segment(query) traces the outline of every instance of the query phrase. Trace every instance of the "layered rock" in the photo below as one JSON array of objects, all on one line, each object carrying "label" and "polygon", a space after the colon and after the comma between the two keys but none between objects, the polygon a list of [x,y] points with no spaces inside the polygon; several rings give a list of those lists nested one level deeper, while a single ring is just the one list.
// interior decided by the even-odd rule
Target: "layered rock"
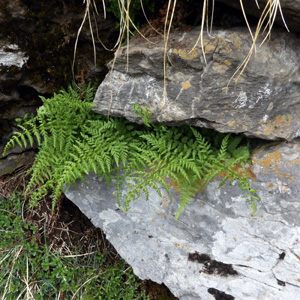
[{"label": "layered rock", "polygon": [[213,36],[208,36],[205,32],[203,39],[204,60],[201,44],[198,40],[200,29],[196,28],[190,32],[172,34],[169,39],[166,61],[166,68],[164,73],[164,40],[160,37],[152,38],[150,43],[140,38],[133,39],[128,49],[124,46],[117,55],[115,63],[110,64],[111,71],[99,87],[94,102],[97,106],[96,111],[103,114],[109,113],[114,116],[123,116],[132,121],[139,121],[131,105],[136,104],[146,107],[153,113],[152,120],[177,125],[184,123],[201,127],[208,127],[223,132],[243,133],[249,136],[272,140],[280,139],[291,140],[300,135],[300,81],[299,77],[300,45],[300,39],[295,35],[278,30],[273,30],[271,40],[258,47],[263,37],[258,40],[256,50],[239,80],[236,86],[234,80],[230,80],[249,52],[252,43],[248,30],[239,28],[213,31]]},{"label": "layered rock", "polygon": [[[288,144],[268,145],[256,150],[253,155],[252,180],[251,184],[257,191],[257,195],[261,198],[255,218],[251,217],[251,208],[246,205],[243,195],[236,182],[233,186],[218,187],[219,179],[209,183],[205,190],[198,194],[176,222],[175,217],[179,204],[178,194],[173,190],[169,196],[165,191],[161,198],[151,188],[148,202],[142,199],[131,203],[131,209],[125,213],[118,208],[114,194],[114,188],[107,186],[105,180],[92,174],[86,176],[87,184],[78,183],[77,188],[71,187],[66,196],[73,201],[95,225],[104,229],[107,237],[119,253],[132,267],[135,273],[142,279],[149,278],[159,283],[165,283],[174,294],[182,300],[206,300],[225,299],[248,300],[258,299],[271,300],[296,299],[300,292],[300,250],[299,245],[300,223],[300,205],[299,200],[300,188],[300,142]],[[125,195],[129,191],[125,185],[123,192]]]}]

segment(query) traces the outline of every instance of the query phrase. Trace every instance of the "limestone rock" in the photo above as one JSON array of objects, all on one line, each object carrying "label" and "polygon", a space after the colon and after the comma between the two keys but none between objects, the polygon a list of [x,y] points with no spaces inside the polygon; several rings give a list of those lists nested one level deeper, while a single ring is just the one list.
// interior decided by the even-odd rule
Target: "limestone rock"
[{"label": "limestone rock", "polygon": [[[182,33],[175,33],[170,36],[167,53],[166,74],[164,81],[164,45],[161,37],[151,38],[153,45],[140,38],[133,39],[128,50],[129,63],[127,67],[127,48],[123,47],[117,56],[115,64],[110,64],[111,71],[99,87],[94,102],[98,106],[94,110],[105,115],[110,111],[110,115],[117,116],[123,116],[132,121],[139,121],[132,108],[132,104],[138,104],[142,107],[147,107],[153,114],[153,120],[174,125],[185,123],[196,126],[213,128],[218,131],[227,132],[243,133],[247,135],[271,140],[282,139],[291,140],[300,135],[300,80],[299,76],[300,46],[300,40],[297,36],[273,29],[271,40],[261,46],[257,46],[256,51],[235,88],[233,80],[227,88],[230,79],[249,52],[251,40],[247,29],[215,30],[212,37],[204,33],[204,50],[207,64],[203,57],[200,42],[193,48],[199,36],[199,27],[190,32]],[[164,82],[166,89],[164,94]]]},{"label": "limestone rock", "polygon": [[[120,254],[132,267],[135,273],[142,279],[149,278],[154,281],[167,285],[174,295],[183,300],[215,300],[218,295],[224,299],[247,300],[259,299],[270,300],[297,299],[300,293],[300,205],[299,200],[300,188],[300,142],[287,144],[269,145],[258,149],[253,155],[253,176],[252,185],[261,199],[255,218],[251,218],[251,209],[246,204],[242,193],[236,184],[219,189],[219,180],[211,182],[204,191],[198,194],[176,222],[175,217],[179,205],[178,196],[174,191],[169,195],[164,192],[161,198],[151,189],[148,202],[142,199],[131,203],[131,208],[127,213],[120,210],[113,195],[115,188],[107,186],[105,181],[93,174],[87,175],[87,186],[79,182],[76,189],[73,185],[66,194],[96,226],[101,227],[109,240]],[[127,193],[127,187],[124,187],[123,193]]]},{"label": "limestone rock", "polygon": [[26,166],[30,163],[33,162],[35,154],[34,151],[25,151],[27,152],[22,152],[15,154],[8,155],[8,156],[4,158],[0,158],[0,176],[4,175],[11,174],[16,170],[21,167]]}]

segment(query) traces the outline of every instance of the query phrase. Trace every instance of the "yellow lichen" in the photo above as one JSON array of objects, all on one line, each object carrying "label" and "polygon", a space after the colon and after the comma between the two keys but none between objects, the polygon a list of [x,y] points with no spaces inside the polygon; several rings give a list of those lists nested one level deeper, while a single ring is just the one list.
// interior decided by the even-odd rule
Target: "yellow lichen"
[{"label": "yellow lichen", "polygon": [[276,163],[280,162],[281,158],[281,154],[278,152],[274,152],[265,155],[264,159],[259,160],[258,163],[258,164],[267,169],[271,168],[269,167]]},{"label": "yellow lichen", "polygon": [[218,63],[213,63],[212,67],[214,71],[218,72],[219,74],[223,74],[228,70],[228,66],[224,64]]},{"label": "yellow lichen", "polygon": [[195,59],[198,55],[198,48],[197,50],[196,48],[191,51],[187,51],[183,49],[174,49],[173,52],[180,55],[182,57],[187,60],[191,60]]},{"label": "yellow lichen", "polygon": [[225,60],[224,63],[225,65],[230,66],[232,65],[232,62],[228,60]]},{"label": "yellow lichen", "polygon": [[266,135],[269,135],[273,133],[274,130],[283,129],[288,129],[293,119],[291,115],[278,115],[280,116],[276,116],[273,121],[269,120],[264,131],[265,136]]},{"label": "yellow lichen", "polygon": [[191,85],[189,81],[185,81],[187,82],[182,82],[181,84],[183,89],[187,90],[188,89],[192,86]]},{"label": "yellow lichen", "polygon": [[236,33],[232,33],[234,34],[230,34],[229,37],[231,39],[233,43],[236,48],[240,48],[242,45],[243,44],[238,34]]},{"label": "yellow lichen", "polygon": [[233,127],[236,123],[236,121],[230,121],[232,122],[228,122],[227,124],[229,127]]},{"label": "yellow lichen", "polygon": [[208,44],[210,45],[206,45],[205,48],[204,52],[205,50],[205,54],[214,53],[216,48],[216,45]]}]

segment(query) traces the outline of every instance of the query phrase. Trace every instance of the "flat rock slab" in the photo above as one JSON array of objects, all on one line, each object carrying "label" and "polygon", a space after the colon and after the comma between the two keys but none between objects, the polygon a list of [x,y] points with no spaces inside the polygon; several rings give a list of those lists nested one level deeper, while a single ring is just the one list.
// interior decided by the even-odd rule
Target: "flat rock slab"
[{"label": "flat rock slab", "polygon": [[[300,190],[300,142],[268,145],[257,150],[253,153],[252,184],[261,200],[255,218],[251,217],[251,208],[246,204],[241,191],[235,182],[232,186],[218,188],[219,180],[209,183],[205,190],[195,196],[193,201],[184,211],[176,222],[175,217],[179,205],[178,194],[174,191],[169,195],[164,192],[161,198],[151,188],[148,202],[142,199],[131,203],[131,209],[126,213],[118,208],[114,194],[114,187],[108,187],[103,179],[93,174],[87,175],[87,186],[79,182],[76,189],[73,185],[66,193],[67,197],[72,200],[95,225],[103,229],[108,239],[114,246],[118,252],[132,267],[135,273],[142,279],[149,279],[167,285],[174,295],[183,300],[209,300],[222,299],[251,300],[255,299],[272,300],[280,300],[297,299],[300,294],[300,204],[299,200]],[[127,193],[128,189],[124,187],[123,194]]]},{"label": "flat rock slab", "polygon": [[200,28],[196,28],[190,32],[172,34],[169,39],[167,55],[166,69],[164,81],[164,42],[162,37],[153,37],[150,43],[141,38],[135,38],[130,43],[129,49],[123,46],[117,55],[115,63],[110,65],[111,71],[99,87],[94,102],[97,106],[94,111],[104,114],[109,113],[113,116],[122,116],[132,121],[141,122],[135,114],[132,105],[137,104],[142,107],[146,107],[153,113],[152,120],[173,125],[179,125],[185,123],[195,126],[212,128],[221,132],[234,132],[270,140],[285,139],[290,141],[300,135],[300,38],[287,32],[274,29],[270,40],[259,47],[262,37],[258,39],[256,51],[235,88],[234,79],[226,89],[231,77],[248,54],[252,44],[250,35],[247,29],[222,30],[214,31],[212,36],[204,35],[203,40],[206,63],[205,63],[200,41],[196,43],[199,37]]}]

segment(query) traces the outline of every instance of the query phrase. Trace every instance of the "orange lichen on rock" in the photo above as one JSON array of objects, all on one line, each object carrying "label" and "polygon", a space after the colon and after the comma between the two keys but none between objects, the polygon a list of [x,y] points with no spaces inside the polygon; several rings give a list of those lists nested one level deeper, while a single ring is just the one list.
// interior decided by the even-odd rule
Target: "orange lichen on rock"
[{"label": "orange lichen on rock", "polygon": [[169,188],[173,188],[174,190],[178,192],[180,191],[177,183],[174,179],[171,178],[168,182],[168,186]]},{"label": "orange lichen on rock", "polygon": [[[253,164],[258,165],[265,169],[266,173],[270,168],[271,167],[279,179],[286,180],[288,184],[295,180],[295,178],[292,173],[288,172],[285,170],[283,170],[284,165],[283,163],[284,159],[280,153],[276,151],[275,152],[266,154],[264,157],[265,158],[253,160]],[[292,164],[297,163],[297,160],[292,160],[287,163]],[[267,186],[270,188],[274,186],[274,185],[275,184],[271,183]]]},{"label": "orange lichen on rock", "polygon": [[291,164],[300,164],[300,158],[290,161]]},{"label": "orange lichen on rock", "polygon": [[289,131],[290,129],[290,124],[293,120],[292,116],[291,115],[285,116],[287,115],[278,115],[280,116],[276,116],[273,121],[269,120],[264,130],[264,134],[267,135],[271,135],[274,131],[279,129],[284,130],[282,129]]},{"label": "orange lichen on rock", "polygon": [[278,176],[279,177],[283,179],[284,178],[292,177],[291,174],[292,173],[286,172],[281,171],[279,167],[277,166],[274,167],[275,172]]},{"label": "orange lichen on rock", "polygon": [[276,163],[280,162],[281,156],[282,155],[278,152],[274,152],[265,155],[264,159],[258,159],[256,163],[261,166],[269,170],[270,166],[274,165]]},{"label": "orange lichen on rock", "polygon": [[[251,166],[249,166],[243,167],[239,162],[233,169],[232,167],[232,171],[237,172],[235,173],[240,173],[241,177],[246,177],[246,178],[250,177],[251,179],[255,180],[255,175],[252,171]],[[228,171],[224,172],[223,172],[219,175],[222,177],[224,177],[228,175]],[[230,175],[229,178],[230,179],[231,179]]]},{"label": "orange lichen on rock", "polygon": [[189,81],[185,81],[187,82],[182,82],[181,84],[183,89],[187,90],[188,89],[192,86],[191,85]]},{"label": "orange lichen on rock", "polygon": [[193,49],[192,51],[188,51],[183,49],[174,49],[173,52],[180,55],[182,57],[187,60],[192,60],[198,57],[196,56],[199,56],[198,51],[198,49],[197,48]]},{"label": "orange lichen on rock", "polygon": [[236,123],[236,121],[230,121],[232,122],[228,122],[227,124],[229,127],[233,127]]}]

